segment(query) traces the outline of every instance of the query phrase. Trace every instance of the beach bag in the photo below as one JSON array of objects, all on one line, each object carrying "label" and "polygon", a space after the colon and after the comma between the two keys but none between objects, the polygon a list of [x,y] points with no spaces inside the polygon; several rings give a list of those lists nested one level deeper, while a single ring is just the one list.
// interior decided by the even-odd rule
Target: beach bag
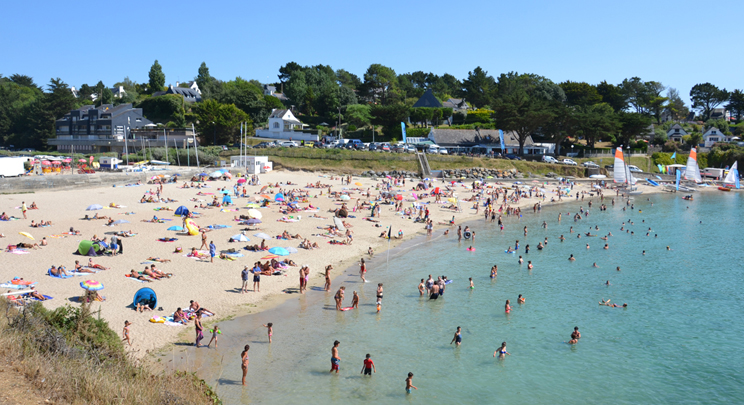
[{"label": "beach bag", "polygon": [[178,247],[176,247],[174,253],[181,253],[182,251],[182,247],[180,246]]}]

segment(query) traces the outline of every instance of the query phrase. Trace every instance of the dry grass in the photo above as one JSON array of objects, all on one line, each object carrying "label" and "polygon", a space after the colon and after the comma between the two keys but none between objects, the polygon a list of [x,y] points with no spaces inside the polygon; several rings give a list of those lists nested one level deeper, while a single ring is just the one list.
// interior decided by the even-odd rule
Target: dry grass
[{"label": "dry grass", "polygon": [[121,345],[120,338],[105,322],[90,315],[86,306],[79,308],[64,307],[60,310],[47,311],[39,304],[32,305],[20,312],[5,301],[0,299],[0,308],[7,315],[0,320],[0,353],[5,359],[6,364],[22,374],[40,392],[55,403],[90,404],[213,404],[221,403],[208,386],[191,374],[155,374],[144,364],[126,355]]}]

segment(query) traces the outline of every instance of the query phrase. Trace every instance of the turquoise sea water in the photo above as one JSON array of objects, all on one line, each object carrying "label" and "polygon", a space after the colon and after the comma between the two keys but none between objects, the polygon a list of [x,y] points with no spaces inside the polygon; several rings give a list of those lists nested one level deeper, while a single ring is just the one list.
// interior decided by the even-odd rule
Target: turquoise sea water
[{"label": "turquoise sea water", "polygon": [[[474,404],[481,403],[538,404],[556,403],[678,404],[744,403],[741,345],[744,328],[741,303],[744,296],[739,236],[744,197],[737,193],[698,194],[691,203],[673,195],[646,196],[635,198],[635,210],[622,211],[622,203],[600,213],[596,200],[590,216],[575,223],[571,218],[579,204],[544,208],[538,215],[528,214],[520,221],[508,219],[504,233],[495,224],[474,222],[476,252],[466,252],[469,243],[458,243],[455,235],[434,238],[394,252],[387,267],[384,253],[369,265],[369,283],[362,285],[355,270],[335,279],[332,293],[313,290],[272,310],[223,323],[219,350],[187,349],[186,364],[213,385],[226,404],[271,403],[397,403],[401,401]],[[418,281],[429,276],[446,275],[455,281],[447,286],[445,296],[434,302],[418,296]],[[341,285],[348,286],[345,306],[350,304],[353,289],[361,292],[359,311],[334,312],[333,292]],[[251,344],[248,387],[240,386],[240,352],[244,344]],[[329,375],[331,346],[335,339],[340,340],[341,373]],[[612,232],[607,251],[599,237],[576,237],[578,231],[586,232],[589,226],[599,226],[599,236]],[[360,374],[365,353],[370,353],[378,371],[370,378]],[[385,296],[381,314],[375,314],[375,290],[378,282],[384,282]],[[503,251],[518,238],[525,265],[519,266],[516,256]],[[403,383],[410,370],[418,390],[406,396]],[[581,329],[583,339],[575,346],[566,344],[575,325]],[[630,304],[627,309],[598,306],[600,298]],[[511,355],[502,360],[491,356],[504,340]],[[463,344],[458,348],[449,344],[458,325],[463,329]],[[274,322],[274,342],[269,346],[262,323]],[[620,230],[621,223],[633,220],[633,236]],[[497,279],[489,278],[491,265],[499,264]],[[535,246],[548,236],[547,248],[539,252]],[[505,299],[511,299],[512,313],[504,314]],[[468,289],[467,277],[473,277],[476,289]],[[536,268],[528,272],[525,260],[532,260]],[[527,303],[517,305],[517,294],[523,294]],[[521,228],[527,224],[529,232],[525,239]],[[531,244],[531,253],[524,254],[524,245]],[[558,211],[564,212],[561,225],[557,221]],[[578,260],[569,263],[568,254],[574,254]],[[539,227],[547,220],[548,230]],[[569,235],[571,225],[577,232]]]}]

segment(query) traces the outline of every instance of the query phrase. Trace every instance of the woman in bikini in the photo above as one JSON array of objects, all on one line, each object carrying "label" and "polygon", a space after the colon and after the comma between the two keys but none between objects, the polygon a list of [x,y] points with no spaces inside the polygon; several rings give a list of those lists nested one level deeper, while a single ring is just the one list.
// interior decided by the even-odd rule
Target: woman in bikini
[{"label": "woman in bikini", "polygon": [[242,376],[242,385],[246,385],[245,379],[247,374],[247,371],[249,363],[249,359],[248,352],[250,347],[249,345],[245,345],[244,350],[241,354],[241,366],[243,375]]},{"label": "woman in bikini", "polygon": [[341,307],[344,297],[345,286],[341,286],[335,295],[334,298],[336,302],[336,309],[340,311],[341,311]]},{"label": "woman in bikini", "polygon": [[378,285],[376,297],[377,298],[377,302],[381,302],[383,297],[383,285],[384,284],[380,283]]},{"label": "woman in bikini", "polygon": [[360,276],[363,283],[366,283],[365,274],[367,271],[365,260],[362,258],[360,262]]}]

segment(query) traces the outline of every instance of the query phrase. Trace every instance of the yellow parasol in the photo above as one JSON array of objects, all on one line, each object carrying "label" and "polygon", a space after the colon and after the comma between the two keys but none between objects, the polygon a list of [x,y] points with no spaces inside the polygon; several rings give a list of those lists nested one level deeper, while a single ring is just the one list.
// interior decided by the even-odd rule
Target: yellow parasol
[{"label": "yellow parasol", "polygon": [[31,240],[35,240],[34,237],[30,234],[26,232],[19,232],[20,235],[30,238]]}]

